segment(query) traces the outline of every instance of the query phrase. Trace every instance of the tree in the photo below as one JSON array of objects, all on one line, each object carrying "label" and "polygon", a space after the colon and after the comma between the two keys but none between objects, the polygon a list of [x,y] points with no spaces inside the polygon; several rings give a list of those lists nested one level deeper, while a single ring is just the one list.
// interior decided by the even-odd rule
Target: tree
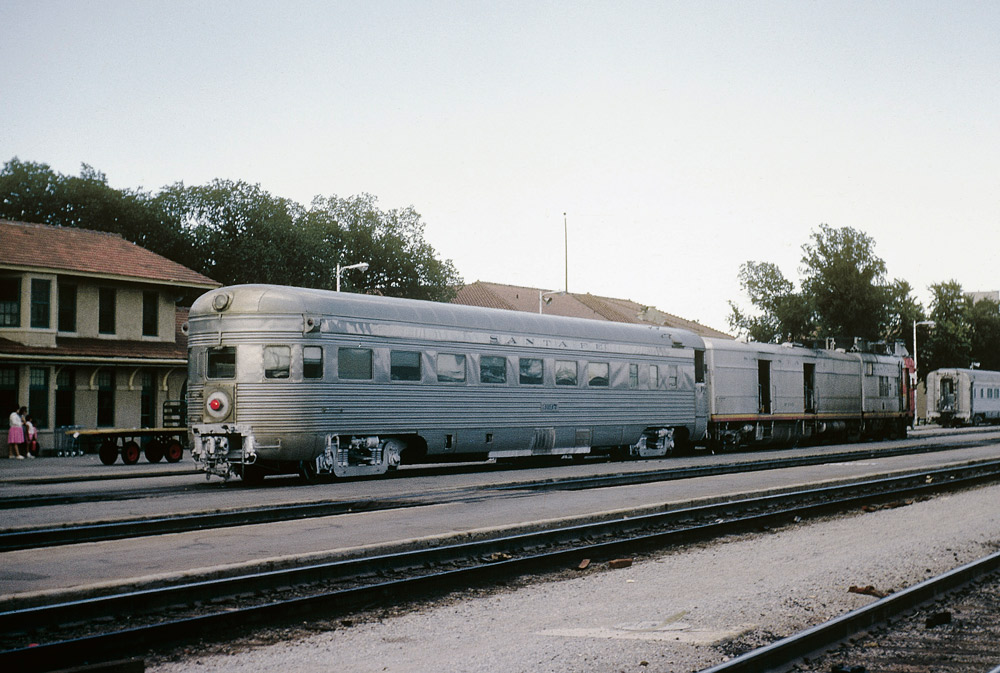
[{"label": "tree", "polygon": [[342,278],[342,287],[375,294],[450,302],[462,280],[450,260],[438,260],[434,250],[423,238],[424,226],[420,216],[412,207],[383,211],[377,207],[377,199],[369,193],[347,198],[317,196],[305,218],[310,227],[322,230],[323,248],[330,276],[325,286],[332,287],[336,263],[351,264],[363,261],[370,263],[365,274],[350,274]]},{"label": "tree", "polygon": [[874,253],[874,241],[867,235],[848,227],[837,229],[823,223],[811,236],[811,242],[803,246],[801,292],[795,292],[793,283],[785,278],[775,264],[763,262],[747,262],[741,266],[739,274],[741,287],[759,313],[755,315],[746,314],[732,301],[729,323],[733,329],[753,340],[775,342],[784,340],[807,341],[831,337],[850,343],[857,337],[872,341],[901,339],[914,320],[922,319],[922,309],[913,297],[911,286],[902,279],[887,283],[885,262]]},{"label": "tree", "polygon": [[804,340],[814,331],[811,310],[804,296],[794,291],[794,285],[786,279],[778,267],[774,263],[749,261],[741,265],[739,275],[741,288],[748,296],[751,302],[758,310],[758,315],[745,314],[734,302],[729,302],[731,310],[729,321],[730,327],[753,341],[775,343]]},{"label": "tree", "polygon": [[343,278],[345,288],[371,293],[443,301],[452,299],[461,280],[451,261],[438,259],[436,252],[424,239],[424,224],[413,207],[387,211],[379,210],[376,197],[366,194],[348,198],[318,197],[308,210],[291,200],[271,195],[259,186],[240,181],[217,180],[201,186],[169,185],[154,196],[141,190],[120,190],[110,187],[104,174],[84,164],[79,177],[61,175],[45,164],[23,162],[15,157],[0,170],[0,218],[112,232],[225,284],[272,283],[332,289],[336,286],[336,264],[369,263],[368,273],[347,273]]},{"label": "tree", "polygon": [[919,363],[924,373],[941,368],[968,368],[972,361],[972,334],[969,323],[970,302],[964,294],[961,285],[955,280],[931,285],[932,296],[930,318],[936,324],[929,332],[925,348],[921,348]]},{"label": "tree", "polygon": [[306,232],[295,224],[302,214],[301,206],[290,200],[272,196],[258,186],[239,181],[216,180],[206,185],[189,187],[179,183],[164,188],[156,198],[161,208],[182,223],[197,253],[195,269],[224,284],[263,283],[301,285],[312,275],[309,263],[314,258],[312,242]]},{"label": "tree", "polygon": [[160,209],[149,194],[140,190],[118,190],[109,186],[105,175],[84,163],[79,177],[68,176],[55,172],[46,164],[19,161],[16,157],[6,163],[0,171],[0,216],[13,220],[61,226],[68,226],[115,233],[136,244],[183,264],[190,265],[192,252],[191,244],[182,231],[179,221],[172,219]]},{"label": "tree", "polygon": [[1000,303],[989,299],[981,299],[970,306],[969,319],[971,327],[971,344],[973,361],[978,362],[978,367],[989,370],[1000,371]]},{"label": "tree", "polygon": [[803,246],[803,291],[815,309],[819,331],[818,336],[847,338],[858,337],[873,341],[886,337],[892,322],[892,287],[886,282],[886,264],[874,251],[874,240],[866,234],[849,227],[836,229],[822,223],[817,231],[812,233],[812,243]]}]

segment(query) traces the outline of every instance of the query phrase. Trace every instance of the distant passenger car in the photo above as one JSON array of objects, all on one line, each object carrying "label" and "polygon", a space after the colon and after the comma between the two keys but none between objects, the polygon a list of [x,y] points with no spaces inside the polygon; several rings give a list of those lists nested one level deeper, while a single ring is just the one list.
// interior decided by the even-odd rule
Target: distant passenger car
[{"label": "distant passenger car", "polygon": [[974,369],[938,369],[927,374],[927,420],[946,426],[969,424],[980,425],[1000,422],[1000,372]]}]

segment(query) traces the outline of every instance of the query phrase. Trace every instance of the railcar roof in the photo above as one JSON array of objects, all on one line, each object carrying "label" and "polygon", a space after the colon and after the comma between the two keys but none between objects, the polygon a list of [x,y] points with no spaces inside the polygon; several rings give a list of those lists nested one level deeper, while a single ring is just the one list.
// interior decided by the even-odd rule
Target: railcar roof
[{"label": "railcar roof", "polygon": [[813,348],[795,344],[777,344],[753,342],[747,343],[725,339],[705,338],[706,347],[717,350],[765,353],[775,356],[787,355],[795,357],[810,356],[835,359],[849,359],[857,362],[857,355],[862,356],[864,360],[880,362],[897,361],[895,356],[882,355],[873,353],[849,352],[819,348]]},{"label": "railcar roof", "polygon": [[691,348],[704,348],[704,342],[698,335],[679,328],[628,324],[569,317],[542,315],[516,311],[407,299],[273,285],[239,285],[220,288],[202,295],[192,306],[189,319],[196,322],[200,317],[219,315],[212,307],[213,299],[222,292],[232,298],[224,313],[256,313],[272,315],[290,314],[299,315],[305,314],[353,319],[388,321],[533,335],[543,335],[595,340],[641,342],[660,346],[678,344]]}]

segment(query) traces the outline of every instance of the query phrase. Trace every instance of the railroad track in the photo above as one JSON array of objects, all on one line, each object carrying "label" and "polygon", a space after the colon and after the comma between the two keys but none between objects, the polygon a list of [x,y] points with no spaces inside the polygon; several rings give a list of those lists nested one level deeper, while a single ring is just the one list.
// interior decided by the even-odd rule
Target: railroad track
[{"label": "railroad track", "polygon": [[[122,519],[115,521],[13,529],[0,532],[0,552],[60,545],[130,538],[207,529],[277,522],[358,512],[403,508],[429,504],[481,498],[484,492],[567,490],[581,490],[653,483],[718,475],[743,473],[817,465],[834,462],[849,462],[977,447],[995,443],[994,439],[981,439],[944,446],[932,443],[913,446],[856,448],[846,451],[799,456],[781,457],[709,465],[677,466],[660,469],[582,477],[560,476],[543,480],[523,481],[436,492],[430,497],[398,497],[387,499],[372,498],[359,501],[326,500],[306,503],[276,505],[268,504],[219,512],[163,515]],[[39,506],[43,504],[68,504],[82,502],[93,495],[65,495],[66,500],[44,501],[28,497],[19,506]],[[121,495],[122,499],[145,497],[145,490]],[[16,498],[0,499],[0,507],[11,507]],[[149,493],[162,494],[160,490],[149,489]]]},{"label": "railroad track", "polygon": [[756,673],[794,671],[798,673],[907,673],[922,671],[937,673],[1000,673],[1000,652],[997,648],[1000,632],[996,612],[1000,597],[1000,551],[898,592],[869,605],[706,670],[701,673]]},{"label": "railroad track", "polygon": [[101,597],[0,613],[0,634],[4,634],[0,662],[4,670],[44,670],[94,660],[94,653],[135,654],[181,639],[225,637],[248,625],[300,621],[306,615],[338,615],[363,607],[398,603],[400,595],[409,600],[471,586],[490,584],[513,576],[576,567],[583,559],[604,560],[760,528],[780,526],[807,518],[859,508],[863,505],[898,501],[1000,480],[1000,460],[987,464],[913,473],[909,475],[739,501],[541,531],[462,544],[306,566]]}]

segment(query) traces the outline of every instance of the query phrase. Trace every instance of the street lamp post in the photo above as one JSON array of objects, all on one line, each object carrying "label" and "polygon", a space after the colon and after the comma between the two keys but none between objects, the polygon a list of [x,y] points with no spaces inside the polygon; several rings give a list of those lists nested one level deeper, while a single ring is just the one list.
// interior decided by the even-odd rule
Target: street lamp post
[{"label": "street lamp post", "polygon": [[357,269],[364,273],[369,268],[369,264],[364,262],[342,267],[338,262],[336,270],[336,291],[341,292],[341,273],[346,270]]},{"label": "street lamp post", "polygon": [[566,294],[566,291],[557,291],[545,292],[539,291],[539,306],[538,310],[539,314],[543,314],[543,303],[547,304],[551,302],[551,296],[558,295]]}]

